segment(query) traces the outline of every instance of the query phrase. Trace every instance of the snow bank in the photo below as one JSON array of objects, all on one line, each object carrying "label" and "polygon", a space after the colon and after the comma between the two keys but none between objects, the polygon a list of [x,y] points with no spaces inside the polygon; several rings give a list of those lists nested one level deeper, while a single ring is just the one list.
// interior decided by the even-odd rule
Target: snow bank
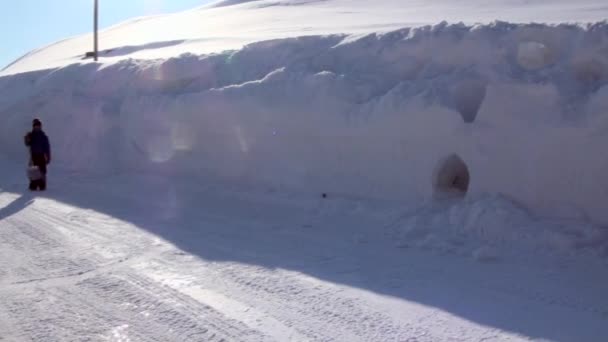
[{"label": "snow bank", "polygon": [[71,169],[101,172],[128,171],[160,172],[204,179],[216,177],[244,183],[254,183],[312,192],[392,199],[423,199],[451,192],[476,195],[486,193],[502,194],[542,214],[608,223],[608,153],[608,24],[584,26],[568,25],[512,24],[502,22],[486,25],[443,24],[398,30],[383,34],[306,36],[257,42],[234,51],[204,55],[185,54],[167,59],[126,59],[104,64],[87,63],[0,77],[0,117],[0,151],[14,158],[25,158],[21,136],[33,116],[41,116],[52,139],[56,163]]}]

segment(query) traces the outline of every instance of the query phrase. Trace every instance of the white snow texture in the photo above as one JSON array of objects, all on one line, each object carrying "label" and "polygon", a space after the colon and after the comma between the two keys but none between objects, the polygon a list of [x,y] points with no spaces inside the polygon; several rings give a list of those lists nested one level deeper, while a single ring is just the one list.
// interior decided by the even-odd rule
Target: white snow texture
[{"label": "white snow texture", "polygon": [[[221,0],[186,12],[134,19],[102,31],[100,62],[83,58],[91,45],[91,35],[69,38],[27,54],[0,71],[0,341],[474,341],[607,342],[608,330],[608,229],[608,6],[600,0]],[[49,187],[45,193],[26,191],[24,135],[34,117],[41,117],[53,148]]]},{"label": "white snow texture", "polygon": [[[492,22],[494,18],[526,22],[532,10],[543,22],[598,20],[607,14],[606,6],[590,0],[578,3],[533,1],[520,10],[512,0],[491,4],[491,15],[478,9],[479,1],[467,1],[457,7],[443,0],[431,8],[412,1],[408,7],[400,1],[384,0],[371,5],[364,1],[259,1],[223,1],[175,15],[140,18],[108,29],[102,33],[102,62],[80,61],[91,36],[75,37],[29,53],[2,71],[0,110],[0,152],[17,159],[23,156],[21,133],[34,115],[42,118],[53,139],[54,163],[69,169],[102,173],[134,171],[233,181],[300,191],[385,199],[418,200],[453,194],[502,194],[544,216],[583,219],[608,224],[608,153],[608,24],[543,24]],[[465,24],[422,25],[446,16],[441,10],[452,9]],[[268,25],[269,17],[278,21]]]}]

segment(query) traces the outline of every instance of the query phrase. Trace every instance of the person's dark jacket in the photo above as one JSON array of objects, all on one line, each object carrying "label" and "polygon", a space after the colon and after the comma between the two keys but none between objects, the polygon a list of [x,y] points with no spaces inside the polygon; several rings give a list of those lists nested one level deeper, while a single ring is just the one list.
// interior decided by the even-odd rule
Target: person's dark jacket
[{"label": "person's dark jacket", "polygon": [[34,130],[25,135],[25,144],[30,148],[30,152],[32,156],[40,155],[44,155],[48,164],[51,159],[51,150],[49,140],[46,134],[41,130]]}]

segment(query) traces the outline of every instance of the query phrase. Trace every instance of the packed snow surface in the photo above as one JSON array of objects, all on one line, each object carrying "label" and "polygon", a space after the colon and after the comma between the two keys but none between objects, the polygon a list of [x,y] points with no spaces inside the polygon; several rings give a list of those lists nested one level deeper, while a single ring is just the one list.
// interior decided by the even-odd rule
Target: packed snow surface
[{"label": "packed snow surface", "polygon": [[[155,341],[170,342],[233,341],[511,341],[604,342],[608,333],[608,299],[604,294],[608,283],[607,262],[593,254],[573,253],[575,246],[558,249],[523,246],[514,250],[510,240],[501,238],[500,228],[512,217],[513,236],[527,230],[551,233],[568,230],[529,217],[504,199],[491,199],[468,204],[456,202],[422,205],[413,213],[394,203],[262,191],[213,182],[191,183],[164,177],[107,176],[103,179],[75,174],[55,175],[47,194],[22,192],[22,166],[3,160],[0,182],[0,339],[7,341]],[[458,217],[466,211],[476,212],[461,229],[438,226],[445,215]],[[406,229],[407,240],[394,234],[397,228]],[[599,246],[581,245],[577,249],[590,251]]]},{"label": "packed snow surface", "polygon": [[[0,72],[0,340],[13,341],[528,341],[606,341],[608,334],[607,270],[608,240],[608,28],[608,7],[603,1],[405,1],[387,0],[265,1],[225,0],[180,13],[135,19],[102,31],[100,62],[82,58],[92,45],[90,35],[67,39],[29,53]],[[26,155],[22,137],[34,117],[41,117],[53,147],[49,192],[39,195],[23,192]]]}]

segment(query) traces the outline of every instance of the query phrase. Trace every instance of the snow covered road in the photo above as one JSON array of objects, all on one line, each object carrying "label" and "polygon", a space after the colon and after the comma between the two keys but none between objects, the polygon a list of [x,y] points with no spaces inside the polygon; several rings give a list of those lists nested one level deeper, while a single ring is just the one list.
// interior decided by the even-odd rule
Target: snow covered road
[{"label": "snow covered road", "polygon": [[324,199],[249,190],[242,191],[219,185],[180,186],[163,179],[130,180],[120,176],[96,184],[87,180],[64,176],[45,195],[22,192],[17,184],[0,184],[0,341],[420,341],[605,341],[608,337],[608,268],[602,259],[527,256],[483,264],[469,257],[410,248],[397,248],[385,229],[399,214],[398,204],[382,204],[335,198]]}]

